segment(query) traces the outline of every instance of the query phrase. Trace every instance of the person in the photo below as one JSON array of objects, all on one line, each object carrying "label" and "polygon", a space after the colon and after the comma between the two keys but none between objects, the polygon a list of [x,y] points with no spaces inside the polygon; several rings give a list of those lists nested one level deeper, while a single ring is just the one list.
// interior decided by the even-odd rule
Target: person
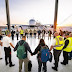
[{"label": "person", "polygon": [[2,60],[1,51],[2,46],[2,42],[1,41],[3,37],[2,38],[2,33],[0,29],[0,60]]},{"label": "person", "polygon": [[30,29],[29,33],[30,31],[30,37],[32,37],[32,30]]},{"label": "person", "polygon": [[5,32],[5,34],[6,36],[9,31],[8,28]]},{"label": "person", "polygon": [[26,35],[28,39],[28,29],[26,29],[25,32],[25,37]]},{"label": "person", "polygon": [[61,53],[64,43],[64,40],[62,36],[59,36],[58,32],[55,32],[54,35],[55,37],[52,44],[50,48],[50,51],[53,49],[54,58],[55,62],[54,64],[55,66],[51,68],[53,69],[57,71],[58,71],[57,67],[58,68],[59,57]]},{"label": "person", "polygon": [[72,50],[72,33],[70,33],[68,38],[66,40],[65,38],[65,43],[63,49],[63,55],[64,59],[63,62],[60,63],[64,65],[68,64],[68,52],[69,54]]},{"label": "person", "polygon": [[20,38],[22,38],[24,31],[22,27],[21,26],[20,34]]},{"label": "person", "polygon": [[[22,37],[22,40],[19,41],[19,42],[16,44],[16,46],[15,46],[14,51],[16,51],[17,50],[18,51],[19,48],[19,46],[22,46],[23,45],[23,50],[25,50],[23,51],[23,54],[25,54],[25,55],[23,55],[23,57],[22,58],[18,56],[22,53],[22,52],[18,54],[18,52],[17,52],[17,56],[19,60],[19,72],[21,72],[22,69],[22,64],[24,62],[24,69],[25,69],[25,72],[28,72],[28,62],[29,60],[28,60],[28,56],[27,55],[28,53],[27,51],[29,51],[31,53],[32,56],[32,52],[27,42],[26,42],[26,36],[24,36]],[[21,48],[22,48],[22,47]],[[20,50],[19,51],[20,51]]]},{"label": "person", "polygon": [[45,40],[45,34],[46,32],[43,28],[42,33],[42,39],[44,37]]},{"label": "person", "polygon": [[34,33],[33,31],[34,34],[35,39],[36,38],[36,34],[37,32],[34,28]]},{"label": "person", "polygon": [[63,32],[64,31],[60,30],[59,35],[62,36],[63,36]]},{"label": "person", "polygon": [[38,30],[38,39],[42,38],[41,37],[41,30]]},{"label": "person", "polygon": [[18,41],[19,33],[18,28],[16,32],[17,39]]},{"label": "person", "polygon": [[9,59],[9,67],[15,66],[15,64],[12,64],[11,56],[12,52],[11,54],[11,50],[10,46],[14,48],[13,44],[12,43],[10,38],[11,34],[10,32],[7,32],[7,36],[3,37],[3,43],[5,55],[5,64],[8,65],[8,57]]},{"label": "person", "polygon": [[51,36],[52,32],[50,29],[48,32],[48,39],[49,41],[49,36],[51,41]]},{"label": "person", "polygon": [[12,30],[11,32],[12,40],[14,40],[14,37],[15,31]]},{"label": "person", "polygon": [[40,59],[41,55],[40,50],[41,52],[41,47],[45,47],[45,45],[48,49],[48,47],[45,43],[43,39],[40,39],[39,45],[38,45],[33,53],[33,55],[37,54],[38,66],[38,72],[41,72],[41,68],[43,63],[43,68],[44,72],[47,72],[47,68],[46,63],[48,62],[42,62]]}]

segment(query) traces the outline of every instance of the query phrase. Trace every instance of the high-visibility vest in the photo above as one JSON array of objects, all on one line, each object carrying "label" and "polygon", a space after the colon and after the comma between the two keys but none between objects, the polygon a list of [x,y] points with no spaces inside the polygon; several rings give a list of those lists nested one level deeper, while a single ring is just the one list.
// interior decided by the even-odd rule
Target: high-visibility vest
[{"label": "high-visibility vest", "polygon": [[25,33],[28,33],[28,30],[25,30]]},{"label": "high-visibility vest", "polygon": [[24,31],[22,30],[20,30],[20,34],[23,34]]},{"label": "high-visibility vest", "polygon": [[69,40],[69,43],[65,49],[63,49],[63,51],[70,52],[72,51],[72,37],[70,37],[68,38],[64,41]]},{"label": "high-visibility vest", "polygon": [[10,30],[6,30],[5,32],[6,36],[7,34],[9,31]]},{"label": "high-visibility vest", "polygon": [[62,50],[62,49],[64,45],[64,40],[62,36],[58,36],[56,37],[55,38],[56,42],[55,46],[54,46],[56,50]]}]

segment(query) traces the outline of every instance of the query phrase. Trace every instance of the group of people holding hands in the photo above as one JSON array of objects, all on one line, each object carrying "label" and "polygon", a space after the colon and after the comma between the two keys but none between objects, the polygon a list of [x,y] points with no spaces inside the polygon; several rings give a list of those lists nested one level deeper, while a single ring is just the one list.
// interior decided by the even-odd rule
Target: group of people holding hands
[{"label": "group of people holding hands", "polygon": [[[11,56],[11,50],[10,46],[12,46],[14,49],[15,52],[17,49],[17,56],[19,60],[19,72],[21,72],[22,68],[22,64],[24,61],[24,66],[25,72],[28,72],[28,63],[29,59],[28,58],[28,50],[30,53],[32,57],[33,55],[37,54],[38,66],[38,72],[41,72],[41,68],[43,63],[43,71],[46,72],[47,72],[47,64],[46,66],[47,62],[43,62],[40,60],[41,54],[40,50],[41,52],[41,47],[47,46],[46,47],[49,49],[50,52],[53,48],[53,53],[55,62],[54,65],[56,66],[52,67],[53,70],[58,71],[58,64],[60,55],[63,49],[63,55],[64,59],[62,63],[61,61],[61,64],[66,65],[68,64],[68,52],[69,54],[72,50],[72,33],[69,34],[68,39],[67,37],[64,41],[64,38],[61,36],[60,36],[58,32],[55,32],[54,35],[55,38],[53,39],[52,44],[50,48],[50,50],[49,48],[45,43],[44,39],[40,39],[39,43],[34,52],[31,51],[30,47],[26,41],[26,36],[25,35],[23,36],[22,34],[22,39],[17,43],[15,47],[13,45],[10,38],[11,34],[10,32],[7,32],[7,35],[4,37],[3,38],[2,45],[4,46],[5,58],[5,64],[8,65],[9,63],[9,67],[15,66],[16,65],[12,63]],[[25,57],[24,55],[22,59],[20,55],[21,55],[23,51],[25,55]],[[19,52],[20,50],[18,49],[23,48],[23,50],[22,50],[20,54]],[[8,60],[9,57],[9,62]],[[1,40],[0,42],[1,44]]]}]

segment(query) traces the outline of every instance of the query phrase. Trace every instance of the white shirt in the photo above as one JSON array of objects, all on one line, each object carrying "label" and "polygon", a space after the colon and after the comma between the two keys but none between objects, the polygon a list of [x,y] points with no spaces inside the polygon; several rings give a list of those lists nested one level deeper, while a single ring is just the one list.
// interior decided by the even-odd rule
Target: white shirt
[{"label": "white shirt", "polygon": [[8,36],[4,36],[6,37],[3,37],[3,46],[5,47],[9,47],[11,42],[11,40]]},{"label": "white shirt", "polygon": [[[55,46],[56,43],[56,39],[53,39],[51,46]],[[56,49],[55,47],[53,48]]]}]

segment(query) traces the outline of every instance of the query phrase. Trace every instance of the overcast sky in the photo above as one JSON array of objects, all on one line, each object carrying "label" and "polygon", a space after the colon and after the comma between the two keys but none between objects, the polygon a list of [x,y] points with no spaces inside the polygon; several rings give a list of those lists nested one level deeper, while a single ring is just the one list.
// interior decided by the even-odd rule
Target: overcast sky
[{"label": "overcast sky", "polygon": [[[55,0],[9,0],[9,4],[10,14],[10,18],[11,24],[28,24],[29,20],[33,18],[34,19],[37,21],[37,20],[43,24],[53,24],[54,22],[54,18],[55,4]],[[58,8],[59,6],[58,11],[58,19],[57,24],[61,24],[62,25],[63,24],[70,23],[71,25],[72,21],[72,17],[71,19],[72,11],[72,0],[59,0],[59,4]],[[6,21],[6,17],[5,4],[5,0],[0,0],[0,24],[6,24],[7,22]]]}]

